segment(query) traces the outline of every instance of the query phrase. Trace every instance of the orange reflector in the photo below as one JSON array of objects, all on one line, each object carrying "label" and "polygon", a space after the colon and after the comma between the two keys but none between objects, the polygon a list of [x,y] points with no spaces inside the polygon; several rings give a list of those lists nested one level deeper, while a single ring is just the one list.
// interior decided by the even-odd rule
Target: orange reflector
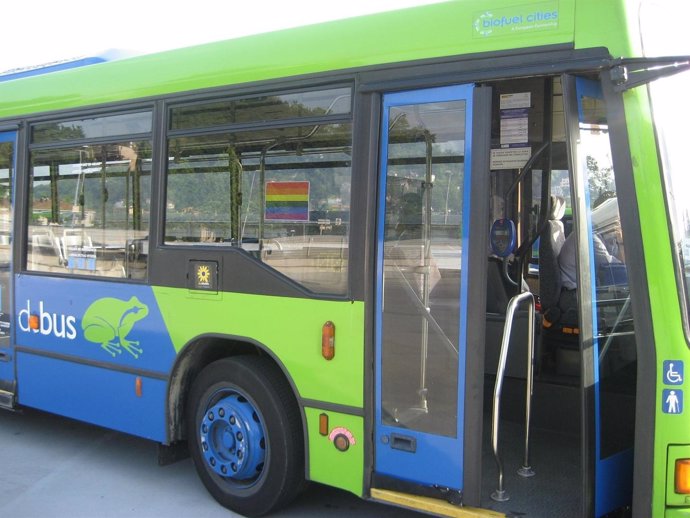
[{"label": "orange reflector", "polygon": [[322,328],[322,353],[323,357],[327,360],[332,360],[335,355],[335,326],[332,321],[327,321]]},{"label": "orange reflector", "polygon": [[137,397],[142,397],[143,390],[142,387],[142,378],[140,377],[136,377],[135,382],[135,393]]},{"label": "orange reflector", "polygon": [[681,494],[690,494],[690,459],[677,459],[675,462],[675,492]]},{"label": "orange reflector", "polygon": [[31,314],[29,318],[29,325],[30,329],[34,330],[38,330],[40,326],[39,321],[39,315],[35,315]]},{"label": "orange reflector", "polygon": [[328,415],[324,413],[322,413],[319,417],[319,432],[322,436],[326,436],[329,434],[328,419]]}]

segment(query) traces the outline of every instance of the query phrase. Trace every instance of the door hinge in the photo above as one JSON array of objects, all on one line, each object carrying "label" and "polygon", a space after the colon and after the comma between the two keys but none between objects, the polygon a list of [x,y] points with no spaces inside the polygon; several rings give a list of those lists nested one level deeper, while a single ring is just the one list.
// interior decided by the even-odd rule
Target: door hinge
[{"label": "door hinge", "polygon": [[690,56],[678,56],[674,57],[648,58],[620,58],[611,61],[609,76],[616,92],[624,92],[636,87],[647,84],[660,78],[671,76],[684,71],[690,70]]}]

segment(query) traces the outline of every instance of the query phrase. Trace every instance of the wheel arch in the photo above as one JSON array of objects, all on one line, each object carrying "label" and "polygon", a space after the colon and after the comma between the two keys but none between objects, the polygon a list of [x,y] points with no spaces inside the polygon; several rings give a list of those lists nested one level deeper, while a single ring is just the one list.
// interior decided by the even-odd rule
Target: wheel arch
[{"label": "wheel arch", "polygon": [[225,358],[245,355],[266,357],[276,365],[289,385],[296,405],[299,410],[305,444],[307,447],[306,419],[297,388],[287,369],[280,359],[267,347],[263,344],[250,338],[230,335],[212,334],[197,336],[189,341],[178,354],[170,376],[168,385],[166,414],[168,443],[173,443],[186,439],[185,432],[185,408],[190,389],[197,375],[208,365],[218,360]]}]

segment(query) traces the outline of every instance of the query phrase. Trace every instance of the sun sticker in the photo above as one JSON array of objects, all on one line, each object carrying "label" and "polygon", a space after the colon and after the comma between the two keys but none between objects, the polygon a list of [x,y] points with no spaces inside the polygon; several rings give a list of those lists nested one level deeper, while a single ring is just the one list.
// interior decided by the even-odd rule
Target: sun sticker
[{"label": "sun sticker", "polygon": [[197,280],[199,285],[209,286],[210,281],[210,277],[211,273],[209,267],[205,265],[200,265],[197,269]]}]

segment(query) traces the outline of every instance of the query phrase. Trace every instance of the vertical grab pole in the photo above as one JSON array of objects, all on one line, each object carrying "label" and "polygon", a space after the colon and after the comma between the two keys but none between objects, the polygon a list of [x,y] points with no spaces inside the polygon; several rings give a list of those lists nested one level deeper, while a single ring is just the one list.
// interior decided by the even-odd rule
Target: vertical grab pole
[{"label": "vertical grab pole", "polygon": [[512,315],[517,304],[516,298],[520,295],[512,298],[508,306],[501,348],[500,352],[493,397],[492,416],[492,428],[491,439],[493,452],[498,470],[498,482],[497,489],[491,494],[491,498],[496,501],[501,502],[509,500],[509,497],[503,486],[503,465],[498,450],[498,439],[500,411],[500,400],[508,349],[506,338],[510,336],[512,325]]},{"label": "vertical grab pole", "polygon": [[[433,158],[432,136],[428,130],[424,131],[426,147],[425,180],[422,187],[423,195],[422,236],[423,247],[422,294],[423,303],[427,313],[430,313],[430,295],[431,233],[431,197],[433,184],[432,180]],[[428,413],[428,389],[426,385],[429,343],[429,323],[427,318],[422,319],[422,340],[420,386],[419,392],[421,409]]]},{"label": "vertical grab pole", "polygon": [[498,469],[498,488],[490,495],[493,500],[501,502],[509,500],[509,497],[503,486],[503,465],[498,450],[498,444],[500,409],[500,399],[501,395],[514,314],[517,307],[523,300],[530,300],[529,312],[528,351],[528,363],[526,399],[526,422],[525,465],[528,466],[529,446],[529,424],[531,409],[532,379],[533,375],[534,337],[533,331],[534,317],[534,298],[531,292],[523,292],[513,297],[508,304],[506,319],[502,340],[493,398],[492,417],[492,434],[491,438],[493,452]]},{"label": "vertical grab pole", "polygon": [[535,475],[535,471],[531,468],[529,458],[529,440],[531,413],[531,405],[533,393],[533,376],[535,347],[534,338],[535,301],[533,296],[528,299],[529,306],[528,311],[528,341],[527,370],[525,405],[525,447],[523,463],[522,467],[518,471],[518,475],[525,477],[531,477]]}]

